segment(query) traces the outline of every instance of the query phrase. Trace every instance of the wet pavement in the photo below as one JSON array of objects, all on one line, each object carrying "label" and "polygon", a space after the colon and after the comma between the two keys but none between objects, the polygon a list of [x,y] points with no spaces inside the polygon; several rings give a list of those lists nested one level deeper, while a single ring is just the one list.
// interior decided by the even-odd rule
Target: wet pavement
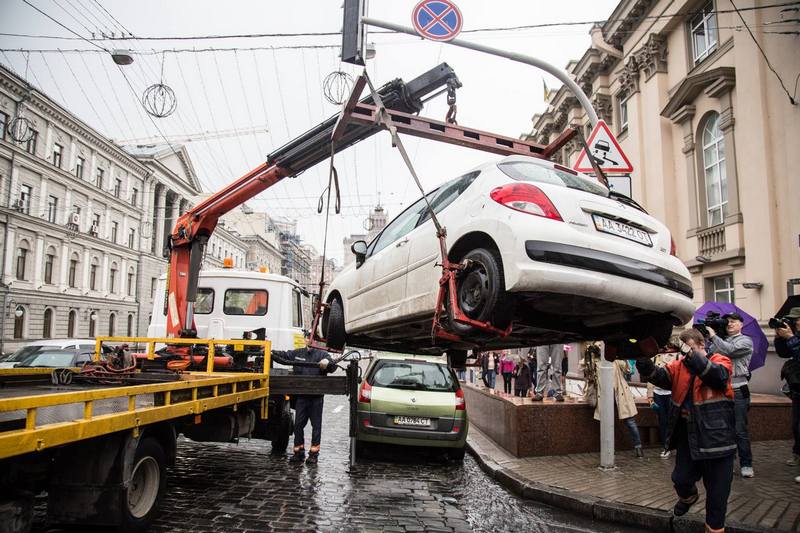
[{"label": "wet pavement", "polygon": [[[601,523],[554,508],[518,498],[483,473],[473,458],[467,454],[463,464],[449,464],[438,454],[397,447],[374,450],[370,457],[350,469],[348,458],[349,441],[347,434],[348,408],[344,397],[327,397],[325,406],[322,449],[319,466],[291,465],[287,457],[269,456],[270,444],[257,440],[242,440],[239,444],[199,443],[180,439],[177,464],[170,470],[167,494],[160,517],[151,530],[157,532],[329,531],[333,532],[376,531],[453,531],[610,532],[630,533],[635,529]],[[46,531],[41,521],[33,531]],[[42,505],[37,515],[43,517]]]}]

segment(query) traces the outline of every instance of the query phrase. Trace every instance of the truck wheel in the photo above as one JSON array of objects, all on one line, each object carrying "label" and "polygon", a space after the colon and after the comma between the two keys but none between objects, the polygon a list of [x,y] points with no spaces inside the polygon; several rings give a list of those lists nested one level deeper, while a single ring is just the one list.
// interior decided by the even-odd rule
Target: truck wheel
[{"label": "truck wheel", "polygon": [[294,419],[288,402],[284,402],[280,417],[276,424],[271,443],[271,455],[285,455],[294,427]]},{"label": "truck wheel", "polygon": [[[456,297],[459,307],[466,316],[474,320],[485,322],[490,322],[493,326],[501,329],[507,327],[511,320],[512,312],[505,292],[504,279],[499,252],[483,248],[477,248],[467,253],[462,259],[471,261],[470,266],[458,275],[456,282]],[[473,332],[474,327],[456,322],[450,309],[449,296],[446,301],[451,331],[460,334],[468,334]]]},{"label": "truck wheel", "polygon": [[342,304],[338,298],[334,298],[330,303],[328,310],[324,334],[327,341],[327,346],[332,349],[337,350],[341,350],[345,347],[346,337],[344,315]]},{"label": "truck wheel", "polygon": [[454,369],[464,368],[466,363],[467,357],[467,350],[447,350],[447,356],[448,366]]},{"label": "truck wheel", "polygon": [[131,477],[125,494],[120,531],[127,533],[137,533],[146,531],[157,515],[159,506],[166,489],[166,454],[156,439],[146,438],[140,441],[135,454],[131,471]]}]

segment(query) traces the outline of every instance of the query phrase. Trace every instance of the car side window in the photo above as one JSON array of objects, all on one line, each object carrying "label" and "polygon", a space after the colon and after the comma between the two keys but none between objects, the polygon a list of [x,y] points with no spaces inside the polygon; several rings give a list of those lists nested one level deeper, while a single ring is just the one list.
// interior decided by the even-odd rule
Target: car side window
[{"label": "car side window", "polygon": [[[457,178],[442,186],[439,191],[431,201],[432,210],[437,214],[449,205],[462,194],[477,177],[481,171],[474,171]],[[430,211],[426,209],[421,216],[417,225],[421,225],[431,218]]]},{"label": "car side window", "polygon": [[402,237],[415,228],[421,214],[423,210],[427,208],[424,199],[421,198],[398,216],[385,227],[372,248],[370,255],[374,255],[389,245]]}]

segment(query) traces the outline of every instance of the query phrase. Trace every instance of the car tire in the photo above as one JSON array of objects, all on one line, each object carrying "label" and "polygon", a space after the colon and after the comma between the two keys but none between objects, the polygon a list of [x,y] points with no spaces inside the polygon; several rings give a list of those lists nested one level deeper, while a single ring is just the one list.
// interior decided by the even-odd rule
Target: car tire
[{"label": "car tire", "polygon": [[345,347],[346,337],[344,315],[342,304],[338,298],[334,298],[330,303],[328,308],[327,317],[324,334],[329,348],[336,350],[341,350]]},{"label": "car tire", "polygon": [[466,448],[462,447],[463,448],[456,448],[448,450],[447,455],[448,461],[455,462],[459,463],[463,462],[465,456]]},{"label": "car tire", "polygon": [[167,473],[166,468],[166,455],[162,447],[156,439],[146,437],[138,443],[131,469],[131,478],[123,496],[120,531],[127,533],[137,533],[147,531],[151,523],[157,516],[160,504],[165,494]]},{"label": "car tire", "polygon": [[[458,275],[456,281],[457,301],[463,313],[473,320],[491,323],[495,328],[505,329],[510,323],[512,315],[512,310],[505,291],[503,271],[498,251],[482,248],[477,248],[467,253],[461,260],[470,260],[470,266]],[[456,322],[450,307],[449,294],[446,303],[450,327],[453,332],[461,335],[474,333],[475,327]]]},{"label": "car tire", "polygon": [[466,364],[467,356],[468,355],[466,350],[447,350],[447,356],[448,366],[454,369],[464,368]]}]

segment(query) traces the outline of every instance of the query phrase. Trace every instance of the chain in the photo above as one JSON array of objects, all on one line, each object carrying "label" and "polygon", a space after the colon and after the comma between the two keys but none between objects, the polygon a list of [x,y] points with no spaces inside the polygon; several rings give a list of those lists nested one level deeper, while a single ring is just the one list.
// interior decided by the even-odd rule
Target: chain
[{"label": "chain", "polygon": [[453,79],[449,79],[447,83],[447,103],[449,107],[448,111],[446,115],[446,122],[449,124],[457,124],[456,117],[457,112],[456,99],[456,83]]}]

